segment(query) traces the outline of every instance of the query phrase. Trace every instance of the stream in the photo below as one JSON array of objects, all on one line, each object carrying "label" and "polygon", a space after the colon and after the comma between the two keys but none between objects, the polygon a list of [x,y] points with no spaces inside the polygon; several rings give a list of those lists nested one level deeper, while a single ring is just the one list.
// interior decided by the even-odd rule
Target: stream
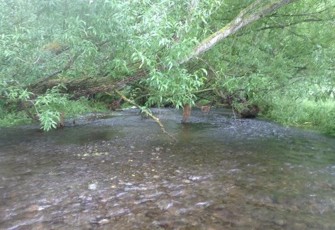
[{"label": "stream", "polygon": [[120,111],[102,115],[92,114],[67,123],[64,129],[44,133],[36,126],[27,126],[0,129],[0,229],[12,230],[73,229],[114,229],[118,230],[143,229],[201,229],[210,230],[233,229],[335,229],[335,139],[315,132],[281,126],[271,122],[255,119],[236,119],[227,109],[216,109],[206,115],[197,110],[193,111],[189,124],[181,124],[181,112],[173,109],[155,109],[153,113],[160,118],[167,131],[176,136],[177,142],[172,141],[168,136],[162,133],[159,127],[153,120],[141,117],[137,110]]}]

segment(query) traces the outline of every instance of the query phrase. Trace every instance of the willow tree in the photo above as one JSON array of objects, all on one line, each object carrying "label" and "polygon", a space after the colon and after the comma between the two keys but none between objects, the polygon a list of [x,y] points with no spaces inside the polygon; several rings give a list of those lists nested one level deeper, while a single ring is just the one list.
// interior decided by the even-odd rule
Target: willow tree
[{"label": "willow tree", "polygon": [[[113,94],[117,92],[127,97],[130,101],[137,102],[137,98],[145,98],[144,102],[147,107],[168,103],[180,107],[186,104],[194,104],[199,91],[208,90],[220,96],[228,90],[239,90],[237,86],[243,80],[243,87],[252,89],[256,82],[262,86],[273,84],[268,78],[254,77],[256,70],[239,64],[248,55],[243,48],[258,52],[258,47],[253,46],[252,42],[260,30],[269,31],[276,30],[275,26],[286,25],[295,22],[296,16],[307,10],[321,11],[323,2],[312,0],[265,0],[244,1],[194,0],[151,0],[137,1],[97,0],[93,1],[81,0],[72,1],[62,0],[39,1],[35,0],[26,1],[22,0],[10,1],[0,0],[1,23],[0,27],[1,41],[0,65],[7,67],[0,70],[2,106],[4,111],[8,100],[28,101],[39,119],[46,124],[56,124],[55,119],[60,116],[59,109],[66,103],[62,93],[67,92],[73,99],[82,96],[89,97],[97,93]],[[309,12],[306,20],[314,15]],[[280,13],[288,17],[277,17]],[[303,5],[307,2],[310,9]],[[242,40],[245,44],[237,45]],[[263,53],[265,60],[269,57]],[[334,7],[328,4],[327,9]],[[237,78],[241,75],[247,78]]]}]

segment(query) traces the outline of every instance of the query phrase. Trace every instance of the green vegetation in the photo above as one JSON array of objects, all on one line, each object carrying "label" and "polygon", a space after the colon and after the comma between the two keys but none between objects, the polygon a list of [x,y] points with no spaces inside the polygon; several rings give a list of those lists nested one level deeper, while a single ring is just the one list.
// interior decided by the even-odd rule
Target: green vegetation
[{"label": "green vegetation", "polygon": [[269,113],[267,114],[269,118],[273,119],[283,124],[291,125],[310,128],[315,127],[324,132],[333,135],[335,134],[335,122],[333,118],[335,113],[335,108],[334,101],[330,100],[323,102],[319,102],[317,103],[310,100],[297,100],[292,103],[291,101],[287,99],[279,99],[273,102],[272,103],[272,107]]},{"label": "green vegetation", "polygon": [[335,42],[335,3],[331,0],[265,0],[222,1],[214,0],[143,0],[139,1],[93,0],[0,0],[0,126],[6,126],[20,124],[35,120],[40,122],[43,130],[56,128],[63,113],[67,117],[102,108],[100,103],[105,103],[105,109],[119,106],[122,96],[144,107],[167,105],[181,107],[186,104],[198,104],[201,100],[214,104],[228,104],[241,114],[247,110],[254,112],[287,125],[314,127],[330,134],[335,134],[335,68]]}]

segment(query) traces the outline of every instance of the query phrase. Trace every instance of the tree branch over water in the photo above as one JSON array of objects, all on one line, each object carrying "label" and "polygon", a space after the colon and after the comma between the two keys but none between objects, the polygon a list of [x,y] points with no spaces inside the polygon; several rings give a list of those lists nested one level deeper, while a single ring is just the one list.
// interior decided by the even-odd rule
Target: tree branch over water
[{"label": "tree branch over water", "polygon": [[126,96],[119,91],[118,90],[114,90],[115,93],[119,95],[122,99],[135,106],[141,110],[145,115],[149,117],[156,122],[159,126],[162,132],[167,135],[172,139],[175,141],[176,141],[176,139],[173,135],[166,131],[166,130],[164,126],[161,122],[159,118],[153,115],[151,111],[150,110],[139,105],[135,102],[126,97]]},{"label": "tree branch over water", "polygon": [[221,29],[202,41],[194,50],[192,54],[186,59],[182,63],[188,62],[190,59],[194,58],[207,51],[217,44],[217,43],[221,41],[227,37],[235,33],[239,30],[252,23],[274,12],[278,9],[284,6],[298,0],[283,0],[267,1],[265,5],[263,0],[257,0],[251,4],[240,12],[233,20]]}]

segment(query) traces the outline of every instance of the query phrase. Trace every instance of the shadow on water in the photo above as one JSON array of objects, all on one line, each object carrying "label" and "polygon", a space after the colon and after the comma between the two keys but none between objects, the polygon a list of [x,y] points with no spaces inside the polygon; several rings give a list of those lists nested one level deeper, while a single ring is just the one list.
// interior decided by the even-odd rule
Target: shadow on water
[{"label": "shadow on water", "polygon": [[141,118],[136,110],[128,111],[108,117],[88,121],[83,117],[75,126],[43,134],[35,127],[25,127],[0,130],[0,229],[264,229],[335,229],[335,139],[315,133],[282,127],[265,121],[235,119],[225,110],[218,110],[204,116],[200,111],[193,111],[190,124],[180,124],[181,115],[177,110],[154,110],[170,132],[179,140],[175,144],[166,136],[162,134],[159,128],[152,120]]}]

